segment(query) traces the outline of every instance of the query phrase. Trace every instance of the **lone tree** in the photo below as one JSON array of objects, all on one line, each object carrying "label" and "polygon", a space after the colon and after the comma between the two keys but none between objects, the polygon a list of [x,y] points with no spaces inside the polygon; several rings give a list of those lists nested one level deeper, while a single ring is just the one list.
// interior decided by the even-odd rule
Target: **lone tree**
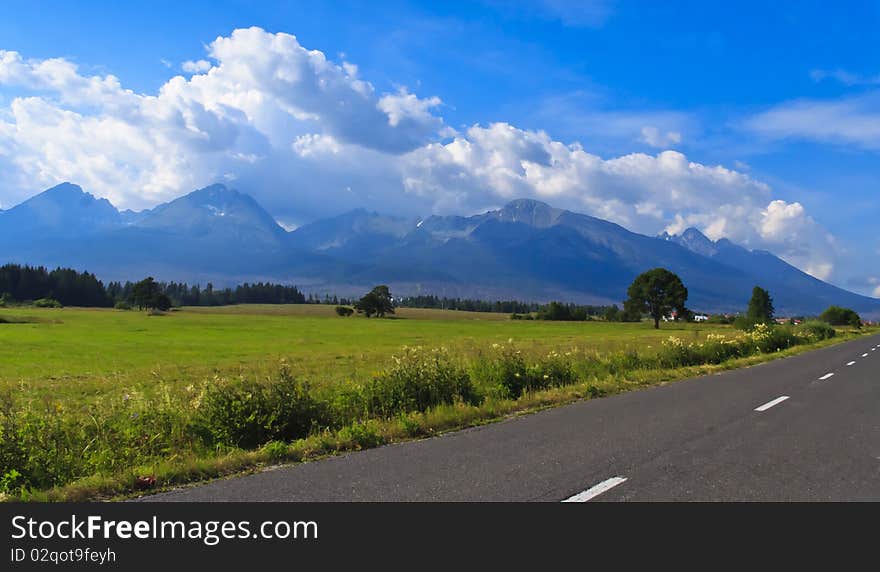
[{"label": "lone tree", "polygon": [[774,310],[772,298],[768,291],[756,285],[753,289],[752,296],[748,306],[746,317],[750,320],[756,323],[761,322],[767,323],[772,322],[774,315]]},{"label": "lone tree", "polygon": [[658,330],[660,320],[674,309],[682,316],[686,311],[685,305],[688,295],[687,289],[677,275],[664,268],[655,268],[638,276],[627,290],[628,298],[625,304],[625,312],[633,314],[640,314],[647,313],[654,321],[654,328]]},{"label": "lone tree", "polygon": [[354,304],[354,308],[360,313],[364,313],[368,318],[374,315],[379,317],[383,317],[387,314],[393,314],[394,310],[392,296],[387,285],[380,285],[375,287]]},{"label": "lone tree", "polygon": [[161,292],[160,286],[151,276],[136,283],[132,288],[132,302],[140,309],[155,309],[163,311],[167,311],[172,305],[170,298],[165,294]]}]

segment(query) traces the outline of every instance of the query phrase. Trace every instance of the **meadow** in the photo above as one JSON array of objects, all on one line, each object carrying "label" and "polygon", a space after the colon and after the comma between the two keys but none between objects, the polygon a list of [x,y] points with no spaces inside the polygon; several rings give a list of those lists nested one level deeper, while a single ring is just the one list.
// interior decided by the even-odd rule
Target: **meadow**
[{"label": "meadow", "polygon": [[113,497],[256,468],[269,463],[314,459],[324,455],[420,437],[583,398],[598,397],[646,385],[758,362],[859,334],[816,323],[799,327],[762,327],[746,334],[721,325],[666,323],[657,331],[649,323],[561,322],[510,320],[508,315],[404,308],[391,318],[337,317],[331,305],[241,305],[210,308],[187,307],[160,315],[105,309],[15,307],[0,309],[0,493],[7,498],[76,500]]},{"label": "meadow", "polygon": [[730,327],[668,323],[659,332],[646,323],[512,321],[504,314],[401,308],[391,319],[339,318],[330,305],[242,305],[220,307],[189,307],[160,316],[148,316],[142,312],[75,308],[53,309],[18,308],[0,309],[0,318],[32,322],[4,324],[0,329],[0,388],[27,387],[34,395],[43,393],[78,400],[124,386],[149,390],[156,380],[189,383],[193,378],[275,368],[282,358],[290,362],[293,373],[320,384],[345,379],[363,380],[388,364],[389,359],[404,346],[445,347],[458,356],[472,356],[495,344],[511,339],[533,351],[580,349],[601,351],[654,348],[672,333],[695,340]]}]

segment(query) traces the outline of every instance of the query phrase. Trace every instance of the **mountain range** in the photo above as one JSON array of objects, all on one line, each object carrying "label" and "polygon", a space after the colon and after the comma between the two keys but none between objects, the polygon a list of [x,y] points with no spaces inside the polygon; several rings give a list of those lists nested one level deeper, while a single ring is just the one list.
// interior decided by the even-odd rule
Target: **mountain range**
[{"label": "mountain range", "polygon": [[72,183],[61,183],[0,214],[0,261],[87,269],[105,280],[134,280],[151,274],[158,279],[229,285],[246,281],[269,280],[296,284],[307,292],[356,295],[379,283],[388,284],[396,295],[429,294],[489,299],[556,300],[595,304],[620,303],[636,274],[661,265],[680,275],[690,292],[688,306],[700,311],[734,312],[743,310],[755,284],[770,290],[779,314],[816,314],[832,303],[850,307],[868,316],[880,315],[880,300],[852,293],[814,278],[766,251],[750,250],[724,239],[713,241],[692,227],[679,235],[644,236],[605,220],[560,209],[535,200],[517,199],[500,209],[473,216],[431,216],[424,219],[389,216],[360,209],[287,231],[251,197],[222,185],[212,185],[142,212],[120,211],[105,199],[98,199]]}]

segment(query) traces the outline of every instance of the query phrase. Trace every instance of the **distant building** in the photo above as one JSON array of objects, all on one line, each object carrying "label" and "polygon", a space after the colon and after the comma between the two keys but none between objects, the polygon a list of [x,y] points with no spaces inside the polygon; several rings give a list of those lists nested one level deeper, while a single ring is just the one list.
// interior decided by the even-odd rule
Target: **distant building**
[{"label": "distant building", "polygon": [[702,322],[707,321],[709,320],[709,316],[705,314],[695,314],[694,317],[694,321],[697,322]]}]

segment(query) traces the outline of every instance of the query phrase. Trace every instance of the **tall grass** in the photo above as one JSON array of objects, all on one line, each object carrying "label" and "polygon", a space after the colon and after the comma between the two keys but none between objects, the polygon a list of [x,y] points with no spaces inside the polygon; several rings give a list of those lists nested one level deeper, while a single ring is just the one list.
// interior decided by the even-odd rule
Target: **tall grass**
[{"label": "tall grass", "polygon": [[533,354],[513,343],[495,344],[469,359],[457,358],[444,349],[405,348],[383,369],[363,383],[346,382],[314,388],[292,374],[286,361],[271,375],[260,378],[245,374],[234,377],[214,376],[182,388],[157,381],[157,388],[148,395],[124,390],[111,391],[84,405],[68,406],[46,396],[30,398],[10,392],[0,395],[0,492],[16,496],[60,486],[82,479],[125,474],[133,468],[180,458],[197,459],[216,458],[234,451],[264,450],[270,458],[282,458],[292,442],[306,438],[329,439],[339,446],[355,448],[378,445],[384,441],[376,423],[398,419],[404,435],[430,434],[432,420],[454,410],[457,415],[479,416],[480,410],[491,411],[503,401],[540,401],[540,394],[577,383],[586,383],[585,395],[601,396],[613,382],[645,372],[721,363],[732,359],[781,351],[794,346],[816,342],[836,335],[832,327],[809,323],[799,327],[757,325],[752,331],[733,335],[710,334],[704,341],[687,341],[672,335],[654,350],[598,352],[567,351]]}]

